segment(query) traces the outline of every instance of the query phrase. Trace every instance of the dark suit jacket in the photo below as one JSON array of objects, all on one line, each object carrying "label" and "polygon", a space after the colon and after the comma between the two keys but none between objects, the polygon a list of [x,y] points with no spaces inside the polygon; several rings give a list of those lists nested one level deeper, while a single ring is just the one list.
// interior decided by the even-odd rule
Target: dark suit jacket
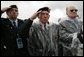
[{"label": "dark suit jacket", "polygon": [[[19,33],[21,32],[19,32],[22,26],[23,23],[26,23],[22,21],[23,20],[18,19],[18,28],[14,28],[14,27],[8,18],[1,18],[0,21],[0,35],[1,33],[0,37],[1,41],[0,39],[1,45],[1,55],[4,56],[26,56],[28,54],[27,51],[27,42],[26,44],[27,41],[25,36],[21,36],[20,35]],[[19,49],[20,48],[17,48],[16,38],[18,38],[17,34],[20,36],[18,37],[21,37],[23,42],[23,48]],[[30,22],[28,22],[29,24],[28,28],[31,26],[32,22],[33,21],[28,20],[26,20]],[[2,12],[1,13],[2,15]]]}]

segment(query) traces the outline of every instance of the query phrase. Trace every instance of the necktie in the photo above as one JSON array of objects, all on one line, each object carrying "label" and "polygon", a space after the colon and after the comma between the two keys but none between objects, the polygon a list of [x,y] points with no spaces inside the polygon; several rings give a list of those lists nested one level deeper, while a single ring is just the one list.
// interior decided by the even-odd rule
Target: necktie
[{"label": "necktie", "polygon": [[46,25],[44,25],[44,30],[46,30]]},{"label": "necktie", "polygon": [[13,21],[13,26],[16,27],[16,23],[17,22]]}]

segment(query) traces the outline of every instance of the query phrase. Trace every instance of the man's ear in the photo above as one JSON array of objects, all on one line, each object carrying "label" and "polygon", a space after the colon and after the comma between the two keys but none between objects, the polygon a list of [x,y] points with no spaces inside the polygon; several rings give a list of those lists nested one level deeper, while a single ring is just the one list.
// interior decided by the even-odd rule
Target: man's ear
[{"label": "man's ear", "polygon": [[66,14],[67,15],[68,15],[67,11]]},{"label": "man's ear", "polygon": [[50,14],[49,17],[50,19]]}]

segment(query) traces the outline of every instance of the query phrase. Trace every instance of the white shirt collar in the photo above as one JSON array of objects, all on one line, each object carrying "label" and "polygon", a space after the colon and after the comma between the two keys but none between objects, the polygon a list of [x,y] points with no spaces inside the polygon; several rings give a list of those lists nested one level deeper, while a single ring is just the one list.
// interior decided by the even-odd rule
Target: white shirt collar
[{"label": "white shirt collar", "polygon": [[[39,24],[41,25],[43,30],[44,30],[44,25],[39,19]],[[47,23],[45,24],[47,29],[48,29],[49,25],[49,23]]]},{"label": "white shirt collar", "polygon": [[65,19],[72,21],[79,20],[77,18],[73,19],[72,19],[68,17]]},{"label": "white shirt collar", "polygon": [[18,25],[18,20],[16,19],[17,20],[13,20],[9,19],[13,25],[13,21],[15,21],[16,25],[17,27]]}]

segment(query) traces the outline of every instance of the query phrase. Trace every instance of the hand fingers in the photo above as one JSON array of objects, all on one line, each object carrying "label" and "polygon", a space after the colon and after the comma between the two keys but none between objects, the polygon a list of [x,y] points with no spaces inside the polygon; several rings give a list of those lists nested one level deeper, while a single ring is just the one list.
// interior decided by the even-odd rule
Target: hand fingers
[{"label": "hand fingers", "polygon": [[37,16],[39,16],[37,15],[43,11],[39,11],[37,12],[36,13]]},{"label": "hand fingers", "polygon": [[11,8],[12,7],[8,7],[4,10],[7,10]]},{"label": "hand fingers", "polygon": [[1,10],[1,11],[5,12],[6,11],[11,7],[6,7]]},{"label": "hand fingers", "polygon": [[43,10],[39,11],[36,13],[41,13],[42,11]]}]

